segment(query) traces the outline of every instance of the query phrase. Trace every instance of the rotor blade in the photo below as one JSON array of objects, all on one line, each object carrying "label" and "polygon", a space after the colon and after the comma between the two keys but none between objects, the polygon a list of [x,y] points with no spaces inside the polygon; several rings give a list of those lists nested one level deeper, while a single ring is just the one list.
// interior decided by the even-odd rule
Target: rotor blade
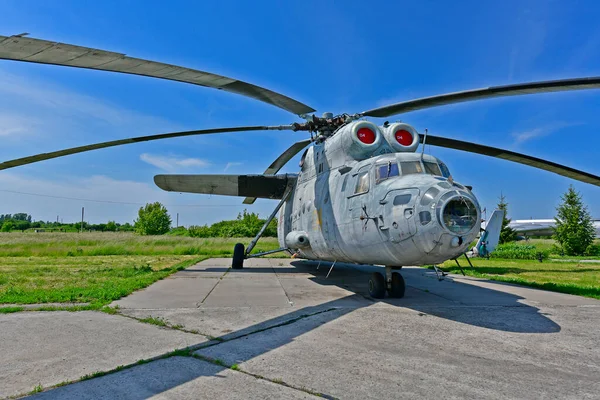
[{"label": "rotor blade", "polygon": [[[522,164],[527,165],[554,173],[576,180],[588,183],[593,185],[600,186],[600,177],[592,174],[565,166],[549,161],[511,151],[453,139],[427,135],[426,143],[431,145],[459,150],[485,155],[511,161]],[[420,135],[420,141],[423,142],[423,135]]]},{"label": "rotor blade", "polygon": [[41,161],[84,152],[105,148],[128,144],[171,138],[197,135],[208,134],[234,132],[274,130],[293,130],[291,125],[283,125],[279,126],[250,126],[240,127],[220,128],[178,132],[161,134],[129,138],[87,145],[46,153],[39,154],[22,158],[7,161],[0,163],[0,170],[12,168]]},{"label": "rotor blade", "polygon": [[226,77],[188,68],[136,58],[129,57],[124,54],[67,44],[20,36],[0,36],[0,59],[74,67],[124,73],[178,81],[222,90],[250,97],[278,107],[298,115],[316,111],[310,107],[286,96],[252,84]]},{"label": "rotor blade", "polygon": [[[309,138],[307,140],[296,142],[285,151],[265,170],[264,175],[274,175],[298,153],[312,142]],[[256,197],[248,197],[244,199],[243,204],[252,204],[256,201]]]},{"label": "rotor blade", "polygon": [[285,175],[156,175],[154,178],[155,184],[160,188],[166,191],[237,196],[252,196],[270,199],[282,199],[287,187],[295,183],[297,179],[295,175],[283,174]]},{"label": "rotor blade", "polygon": [[422,109],[463,102],[503,96],[512,96],[552,92],[592,89],[600,88],[600,77],[587,77],[581,78],[534,82],[491,87],[464,91],[439,95],[406,101],[369,110],[361,113],[362,116],[377,117],[388,117],[394,115]]}]

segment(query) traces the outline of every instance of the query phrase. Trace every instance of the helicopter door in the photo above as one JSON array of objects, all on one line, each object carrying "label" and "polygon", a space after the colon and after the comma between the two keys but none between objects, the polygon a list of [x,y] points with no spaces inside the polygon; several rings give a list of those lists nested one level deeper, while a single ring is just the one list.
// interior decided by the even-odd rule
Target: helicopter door
[{"label": "helicopter door", "polygon": [[382,206],[381,214],[384,218],[383,223],[380,227],[381,232],[393,242],[400,242],[413,236],[417,231],[415,206],[416,200],[419,194],[419,189],[403,189],[401,190],[393,190],[387,193],[385,197],[380,202]]},{"label": "helicopter door", "polygon": [[352,235],[359,247],[365,247],[371,244],[381,241],[380,236],[376,228],[376,222],[369,219],[371,214],[375,214],[376,210],[372,208],[372,193],[370,193],[371,178],[369,170],[371,166],[363,166],[353,178],[350,182],[354,184],[354,188],[348,188],[345,190],[354,189],[348,197],[348,211],[350,215],[350,226],[352,231]]}]

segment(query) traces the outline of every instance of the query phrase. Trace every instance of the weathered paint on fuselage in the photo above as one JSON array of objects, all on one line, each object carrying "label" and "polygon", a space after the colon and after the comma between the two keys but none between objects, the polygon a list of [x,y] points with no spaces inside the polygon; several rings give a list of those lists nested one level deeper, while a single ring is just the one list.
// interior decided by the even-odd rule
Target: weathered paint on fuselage
[{"label": "weathered paint on fuselage", "polygon": [[[300,257],[309,259],[398,266],[405,265],[424,265],[440,263],[464,253],[480,231],[480,208],[475,197],[469,189],[444,177],[424,173],[401,175],[388,178],[378,183],[376,179],[377,167],[408,161],[419,162],[439,162],[435,157],[409,152],[392,153],[391,148],[384,143],[373,151],[374,156],[358,161],[350,156],[344,148],[342,135],[336,135],[322,143],[316,143],[307,150],[293,193],[279,213],[278,235],[281,246],[286,248],[285,236],[292,231],[302,231],[307,233],[311,246],[293,250]],[[468,199],[475,208],[477,221],[470,231],[459,234],[451,231],[442,221],[442,213],[446,203],[453,198]],[[355,193],[358,180],[366,171],[368,175],[368,189],[362,193]],[[439,192],[432,198],[424,198],[425,193],[434,187]]]}]

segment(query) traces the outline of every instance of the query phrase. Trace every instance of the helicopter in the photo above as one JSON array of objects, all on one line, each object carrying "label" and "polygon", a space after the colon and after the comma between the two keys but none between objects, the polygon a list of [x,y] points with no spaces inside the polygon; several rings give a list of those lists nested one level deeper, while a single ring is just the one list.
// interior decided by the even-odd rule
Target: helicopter
[{"label": "helicopter", "polygon": [[[311,137],[291,145],[260,175],[155,175],[155,185],[167,191],[246,197],[243,204],[253,204],[257,198],[275,199],[280,201],[257,235],[246,248],[242,243],[235,244],[231,268],[243,268],[244,260],[277,252],[287,252],[294,257],[333,262],[329,274],[336,262],[342,262],[385,266],[385,275],[374,271],[368,282],[369,295],[376,298],[404,296],[406,284],[399,270],[405,265],[434,265],[463,255],[479,234],[476,250],[487,254],[497,245],[503,213],[496,210],[481,233],[481,207],[471,188],[454,180],[447,165],[442,160],[417,149],[425,144],[485,155],[531,166],[600,187],[599,176],[535,157],[489,146],[421,133],[409,124],[401,122],[375,124],[365,118],[385,118],[421,109],[496,97],[600,88],[600,76],[496,86],[409,100],[356,113],[314,115],[316,110],[292,98],[249,83],[203,71],[131,57],[124,54],[33,38],[25,34],[0,37],[0,59],[115,72],[158,78],[213,88],[253,98],[297,115],[302,121],[284,125],[229,127],[167,133],[122,139],[65,149],[1,162],[2,170],[78,153],[128,144],[179,137],[208,134],[277,130],[304,131]],[[276,218],[279,249],[268,252],[251,253],[270,222]],[[277,174],[289,161],[303,150],[298,174]]]}]

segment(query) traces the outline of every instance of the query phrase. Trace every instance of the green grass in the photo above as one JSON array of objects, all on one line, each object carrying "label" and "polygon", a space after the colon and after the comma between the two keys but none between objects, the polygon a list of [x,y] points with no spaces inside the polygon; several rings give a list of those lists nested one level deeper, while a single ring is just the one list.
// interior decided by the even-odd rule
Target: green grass
[{"label": "green grass", "polygon": [[[119,255],[120,256],[163,255],[185,255],[226,256],[232,255],[234,245],[239,242],[247,244],[252,239],[244,238],[196,238],[165,235],[161,236],[142,236],[127,232],[59,233],[24,233],[16,232],[6,233],[0,232],[0,257],[74,257]],[[259,252],[273,250],[279,247],[276,238],[261,238],[253,252]]]},{"label": "green grass", "polygon": [[169,326],[167,322],[163,319],[159,317],[160,318],[151,317],[150,315],[150,317],[139,319],[140,322],[146,323],[162,327],[167,327]]},{"label": "green grass", "polygon": [[17,312],[24,311],[24,307],[14,306],[10,306],[12,307],[0,307],[0,314],[4,314],[13,313]]},{"label": "green grass", "polygon": [[[141,236],[131,233],[19,233],[0,233],[0,304],[87,303],[72,307],[52,306],[35,308],[41,310],[65,310],[74,311],[97,309],[111,313],[118,312],[105,306],[111,302],[145,287],[175,272],[209,257],[230,257],[236,242],[248,243],[251,239],[237,238],[197,238],[170,236]],[[279,246],[274,238],[262,238],[254,252],[273,250]],[[22,307],[0,307],[0,314],[23,311]]]},{"label": "green grass", "polygon": [[[547,261],[541,262],[532,260],[498,260],[472,259],[475,268],[469,268],[465,258],[459,259],[466,274],[487,279],[524,285],[547,290],[583,296],[600,299],[600,263],[557,262]],[[441,267],[446,271],[457,274],[462,273],[453,260],[445,262]]]},{"label": "green grass", "polygon": [[41,384],[38,384],[38,385],[34,387],[34,389],[30,392],[27,394],[33,395],[31,394],[39,393],[43,391],[43,388]]},{"label": "green grass", "polygon": [[[204,257],[190,256],[99,256],[93,257],[60,258],[56,257],[0,257],[0,304],[74,303],[91,303],[79,309],[97,309],[134,291],[145,287],[175,272],[200,261]],[[76,310],[71,307],[48,307],[47,311],[59,309]]]}]

